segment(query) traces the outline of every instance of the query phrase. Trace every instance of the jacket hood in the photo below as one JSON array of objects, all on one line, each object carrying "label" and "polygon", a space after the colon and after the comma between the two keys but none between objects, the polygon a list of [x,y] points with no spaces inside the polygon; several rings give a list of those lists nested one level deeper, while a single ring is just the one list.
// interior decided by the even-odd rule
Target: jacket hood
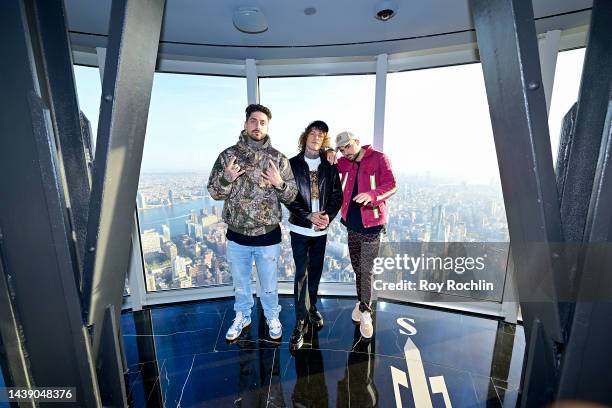
[{"label": "jacket hood", "polygon": [[245,130],[243,130],[240,134],[239,139],[237,144],[243,147],[253,150],[260,150],[265,149],[271,146],[270,136],[266,134],[263,140],[263,141],[262,145],[258,147],[252,146],[252,145],[248,143],[249,137]]}]

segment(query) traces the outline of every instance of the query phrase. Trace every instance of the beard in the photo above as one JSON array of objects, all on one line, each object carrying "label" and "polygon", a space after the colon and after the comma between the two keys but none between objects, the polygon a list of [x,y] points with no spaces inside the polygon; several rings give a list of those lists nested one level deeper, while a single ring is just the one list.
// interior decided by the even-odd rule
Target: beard
[{"label": "beard", "polygon": [[355,154],[349,155],[348,157],[344,156],[350,161],[356,161],[356,160],[359,156],[361,152],[361,148]]},{"label": "beard", "polygon": [[250,131],[246,130],[247,135],[253,140],[258,141],[262,140],[265,138],[266,134],[265,134],[261,131],[257,131],[257,133],[254,132],[256,131]]}]

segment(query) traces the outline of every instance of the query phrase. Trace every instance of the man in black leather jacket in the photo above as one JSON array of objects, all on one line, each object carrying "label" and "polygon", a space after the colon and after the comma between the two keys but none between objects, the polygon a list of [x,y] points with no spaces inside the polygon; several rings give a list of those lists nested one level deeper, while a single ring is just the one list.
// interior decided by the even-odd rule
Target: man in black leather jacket
[{"label": "man in black leather jacket", "polygon": [[342,191],[337,168],[326,160],[325,148],[329,147],[328,126],[324,121],[314,121],[308,125],[299,140],[300,153],[289,160],[299,193],[295,200],[287,206],[290,212],[289,223],[292,249],[296,269],[294,285],[296,324],[290,340],[291,349],[299,349],[303,343],[303,337],[307,330],[307,316],[315,328],[323,327],[323,317],[316,307],[318,286],[322,275],[327,237],[327,228],[338,212],[342,203]]}]

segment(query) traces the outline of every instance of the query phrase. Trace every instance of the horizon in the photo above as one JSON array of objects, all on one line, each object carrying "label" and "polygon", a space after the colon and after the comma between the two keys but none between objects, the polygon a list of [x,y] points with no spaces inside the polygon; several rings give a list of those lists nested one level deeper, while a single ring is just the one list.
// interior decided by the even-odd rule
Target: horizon
[{"label": "horizon", "polygon": [[[499,172],[482,73],[479,63],[387,74],[384,149],[397,173],[414,174],[429,172],[437,177],[450,177],[470,183],[489,184],[492,177],[499,182]],[[141,169],[141,174],[204,173],[209,171],[220,152],[235,142],[243,126],[246,103],[246,79],[190,74],[155,73]],[[273,146],[288,157],[295,156],[298,137],[306,125],[315,119],[326,120],[332,137],[339,131],[348,129],[361,136],[363,144],[370,144],[373,137],[375,75],[343,75],[281,78],[259,78],[261,103],[271,108],[273,114],[269,131]],[[555,162],[562,117],[577,99],[584,48],[559,53],[549,118],[551,153]],[[101,88],[98,68],[75,65],[75,76],[80,107],[91,122],[94,138],[97,128]],[[416,94],[419,98],[405,98]],[[275,135],[295,135],[285,137]]]}]

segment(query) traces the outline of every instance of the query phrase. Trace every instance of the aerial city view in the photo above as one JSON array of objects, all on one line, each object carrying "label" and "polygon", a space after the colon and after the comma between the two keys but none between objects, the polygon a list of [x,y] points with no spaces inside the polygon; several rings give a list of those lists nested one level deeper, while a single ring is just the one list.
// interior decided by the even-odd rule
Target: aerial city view
[{"label": "aerial city view", "polygon": [[[225,225],[221,218],[223,202],[214,201],[206,191],[207,174],[189,173],[142,173],[137,200],[142,250],[145,263],[145,280],[148,291],[202,286],[231,284],[231,276],[226,259]],[[435,179],[427,174],[410,176],[399,173],[398,178],[399,191],[393,200],[387,234],[388,241],[396,242],[508,242],[508,234],[501,190],[498,183],[472,184]],[[330,226],[322,282],[352,282],[354,278],[348,254],[346,231],[337,218]],[[285,217],[282,226],[283,236],[278,272],[280,281],[293,281],[294,269],[285,208]]]}]

